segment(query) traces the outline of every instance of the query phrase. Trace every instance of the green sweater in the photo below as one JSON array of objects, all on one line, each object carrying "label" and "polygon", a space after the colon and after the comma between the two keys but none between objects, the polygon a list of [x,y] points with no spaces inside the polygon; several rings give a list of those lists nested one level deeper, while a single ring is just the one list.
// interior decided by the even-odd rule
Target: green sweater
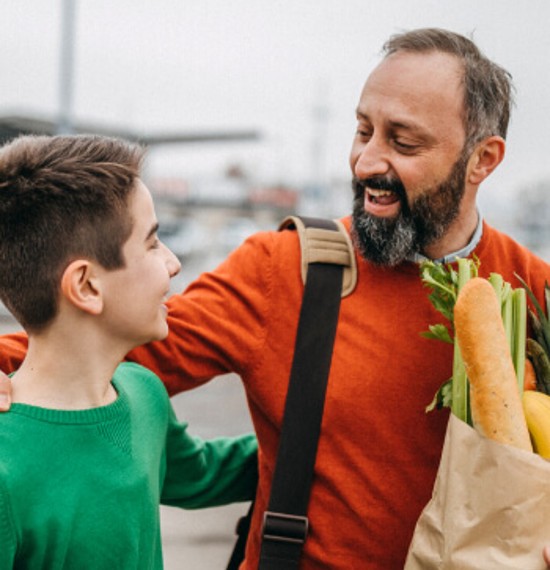
[{"label": "green sweater", "polygon": [[0,569],[80,569],[162,569],[159,503],[189,508],[205,507],[253,499],[257,475],[256,457],[257,445],[253,435],[204,441],[186,434],[186,424],[178,423],[164,387],[155,375],[138,365],[126,363],[119,366],[112,380],[118,394],[117,400],[108,406],[81,411],[60,411],[19,404],[13,405],[10,413],[0,414]]}]

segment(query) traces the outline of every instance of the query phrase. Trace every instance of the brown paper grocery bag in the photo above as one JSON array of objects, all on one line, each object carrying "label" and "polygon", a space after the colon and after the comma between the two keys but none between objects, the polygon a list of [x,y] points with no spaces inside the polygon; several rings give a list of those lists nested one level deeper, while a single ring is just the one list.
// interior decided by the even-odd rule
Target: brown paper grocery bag
[{"label": "brown paper grocery bag", "polygon": [[441,460],[432,497],[418,520],[404,570],[454,569],[459,570],[546,570],[542,557],[542,547],[550,543],[550,463],[537,455],[495,442],[479,435],[477,431],[451,414],[448,425]]}]

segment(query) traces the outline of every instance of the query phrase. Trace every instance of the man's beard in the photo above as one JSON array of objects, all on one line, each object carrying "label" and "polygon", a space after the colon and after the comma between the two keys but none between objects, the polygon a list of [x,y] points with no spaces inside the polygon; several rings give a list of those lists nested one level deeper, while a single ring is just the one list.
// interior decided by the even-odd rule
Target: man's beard
[{"label": "man's beard", "polygon": [[[460,205],[465,189],[465,176],[468,157],[464,151],[454,165],[446,180],[434,188],[427,189],[409,205],[405,189],[400,180],[381,177],[375,177],[363,180],[353,177],[352,184],[354,192],[352,235],[355,243],[361,254],[366,260],[382,266],[394,266],[402,262],[416,253],[423,253],[425,248],[443,236],[445,232],[458,215]],[[401,203],[401,208],[397,217],[389,219],[373,216],[364,210],[364,195],[366,186],[376,189],[385,189],[395,191]]]}]

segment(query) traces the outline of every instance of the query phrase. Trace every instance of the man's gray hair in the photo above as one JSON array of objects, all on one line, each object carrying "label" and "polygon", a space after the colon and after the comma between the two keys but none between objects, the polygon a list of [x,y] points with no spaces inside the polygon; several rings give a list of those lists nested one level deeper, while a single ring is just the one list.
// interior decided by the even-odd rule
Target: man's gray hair
[{"label": "man's gray hair", "polygon": [[514,91],[511,74],[485,56],[471,40],[459,34],[439,28],[423,28],[394,35],[383,45],[383,52],[386,57],[401,51],[422,53],[424,52],[437,51],[456,56],[463,63],[464,105],[464,114],[463,118],[466,135],[466,146],[470,152],[478,142],[489,136],[498,135],[505,139],[510,118]]}]

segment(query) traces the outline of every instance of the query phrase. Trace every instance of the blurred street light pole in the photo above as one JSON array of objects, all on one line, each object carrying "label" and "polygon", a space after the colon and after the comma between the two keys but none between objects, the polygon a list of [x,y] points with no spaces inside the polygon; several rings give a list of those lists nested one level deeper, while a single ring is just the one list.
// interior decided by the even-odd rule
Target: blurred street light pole
[{"label": "blurred street light pole", "polygon": [[311,110],[311,121],[312,129],[310,146],[311,158],[311,170],[308,182],[304,188],[300,208],[301,213],[308,215],[329,215],[330,207],[330,197],[329,178],[327,168],[327,149],[329,118],[330,114],[328,99],[328,87],[325,81],[320,81],[314,93],[315,98]]},{"label": "blurred street light pole", "polygon": [[62,22],[61,29],[59,81],[59,113],[57,131],[58,134],[70,134],[72,130],[73,84],[74,68],[74,47],[76,0],[62,0]]}]

